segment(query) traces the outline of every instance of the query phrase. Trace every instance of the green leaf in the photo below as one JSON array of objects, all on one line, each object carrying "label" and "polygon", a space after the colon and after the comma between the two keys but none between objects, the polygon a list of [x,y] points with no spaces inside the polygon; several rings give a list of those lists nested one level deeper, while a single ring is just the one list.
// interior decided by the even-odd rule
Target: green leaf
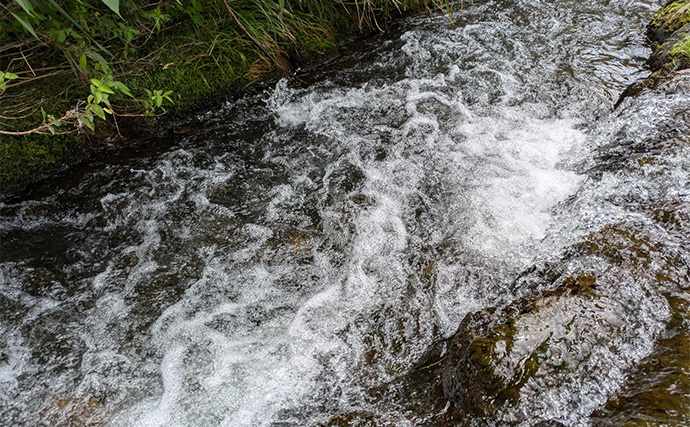
[{"label": "green leaf", "polygon": [[105,113],[103,109],[103,108],[98,105],[93,105],[90,110],[103,120],[105,120]]},{"label": "green leaf", "polygon": [[10,80],[17,79],[19,76],[16,74],[11,73],[7,72],[6,72],[4,76],[5,79]]},{"label": "green leaf", "polygon": [[80,64],[81,68],[85,71],[87,71],[87,59],[85,54],[82,54],[80,58]]},{"label": "green leaf", "polygon": [[102,82],[100,80],[93,78],[90,79],[90,80],[93,85],[97,87],[101,87],[102,86]]},{"label": "green leaf", "polygon": [[88,111],[82,115],[81,120],[84,125],[92,131],[94,131],[93,115]]},{"label": "green leaf", "polygon": [[11,11],[8,12],[23,26],[23,27],[37,39],[39,39],[39,38],[36,33],[31,24],[26,21],[20,17],[20,16],[15,13]]},{"label": "green leaf", "polygon": [[97,52],[89,51],[85,53],[88,56],[92,59],[99,63],[107,66],[108,64],[106,60],[99,54]]},{"label": "green leaf", "polygon": [[119,6],[119,0],[102,0],[103,3],[107,6],[121,18],[123,17],[120,15]]},{"label": "green leaf", "polygon": [[106,85],[112,88],[117,90],[125,95],[133,98],[133,96],[130,91],[128,87],[124,84],[118,81],[115,81],[111,82],[106,82]]},{"label": "green leaf", "polygon": [[88,32],[76,21],[54,0],[45,0],[56,10],[62,14],[66,18],[78,29],[92,42],[101,50],[107,54],[112,57],[112,53],[91,37],[90,37]]},{"label": "green leaf", "polygon": [[111,94],[114,94],[114,91],[107,86],[104,85],[99,88],[103,93]]},{"label": "green leaf", "polygon": [[33,16],[33,5],[27,0],[15,0],[16,3],[28,14],[32,16]]},{"label": "green leaf", "polygon": [[163,98],[159,96],[157,96],[155,100],[155,102],[157,107],[161,107],[163,100]]}]

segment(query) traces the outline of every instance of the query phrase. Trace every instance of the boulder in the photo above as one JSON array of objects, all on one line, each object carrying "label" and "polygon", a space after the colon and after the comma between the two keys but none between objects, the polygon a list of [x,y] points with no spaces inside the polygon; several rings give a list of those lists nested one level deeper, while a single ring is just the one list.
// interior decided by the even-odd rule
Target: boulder
[{"label": "boulder", "polygon": [[666,246],[634,223],[607,227],[590,235],[572,249],[558,262],[545,264],[527,272],[513,284],[515,293],[524,295],[506,306],[490,308],[466,316],[453,336],[429,350],[408,378],[407,395],[416,406],[420,419],[434,420],[430,425],[466,425],[492,422],[501,424],[558,425],[573,425],[586,422],[591,412],[603,405],[623,386],[627,374],[645,357],[651,353],[655,342],[664,332],[672,311],[666,296],[678,290],[676,282],[668,277],[687,278],[687,265],[682,253]]}]

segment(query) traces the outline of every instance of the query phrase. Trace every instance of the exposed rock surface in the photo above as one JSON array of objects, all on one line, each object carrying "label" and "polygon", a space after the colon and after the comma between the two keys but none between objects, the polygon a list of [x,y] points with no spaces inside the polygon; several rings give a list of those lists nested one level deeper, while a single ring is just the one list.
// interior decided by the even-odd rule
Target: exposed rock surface
[{"label": "exposed rock surface", "polygon": [[635,96],[641,93],[644,89],[655,88],[678,73],[682,73],[690,67],[690,51],[683,53],[676,47],[690,36],[690,3],[686,0],[668,2],[664,7],[660,9],[655,18],[647,27],[647,35],[653,52],[647,61],[647,66],[651,72],[648,78],[630,85],[621,95],[616,105],[617,108],[625,98]]},{"label": "exposed rock surface", "polygon": [[621,373],[630,369],[649,352],[655,340],[662,335],[672,309],[664,296],[678,291],[678,283],[687,281],[687,261],[681,252],[660,248],[661,243],[628,224],[605,228],[589,236],[566,255],[561,263],[545,265],[525,275],[516,282],[516,286],[538,290],[504,307],[488,309],[466,317],[440,357],[444,359],[437,367],[444,395],[453,406],[450,410],[500,423],[523,423],[532,420],[557,421],[572,425],[587,417],[592,410],[601,405],[621,386]]},{"label": "exposed rock surface", "polygon": [[[687,202],[688,144],[689,123],[687,99],[690,83],[681,70],[690,67],[689,59],[672,54],[675,46],[690,35],[690,2],[669,2],[648,29],[655,50],[648,63],[653,76],[627,90],[621,101],[632,95],[645,95],[625,103],[625,111],[619,113],[621,125],[612,128],[606,142],[597,149],[589,171],[591,192],[598,192],[607,186],[596,182],[614,181],[599,198],[628,210],[627,219],[603,227],[585,237],[557,261],[540,265],[524,273],[514,284],[513,293],[523,296],[512,302],[468,315],[451,338],[431,348],[409,375],[406,390],[410,410],[419,414],[420,425],[612,425],[690,425],[690,332],[690,272],[690,209]],[[631,127],[624,118],[647,112],[655,116]]]}]

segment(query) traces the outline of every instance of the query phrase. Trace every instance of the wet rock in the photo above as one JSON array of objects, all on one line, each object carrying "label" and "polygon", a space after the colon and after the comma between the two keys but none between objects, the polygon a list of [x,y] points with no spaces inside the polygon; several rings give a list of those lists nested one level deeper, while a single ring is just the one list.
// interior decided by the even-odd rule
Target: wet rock
[{"label": "wet rock", "polygon": [[615,105],[614,110],[627,98],[637,96],[646,89],[654,89],[670,79],[678,72],[690,68],[690,59],[687,55],[676,52],[676,46],[690,36],[690,3],[684,0],[668,2],[657,14],[655,19],[647,26],[647,36],[650,41],[653,52],[647,60],[647,66],[652,73],[646,78],[627,87],[621,95]]},{"label": "wet rock", "polygon": [[378,427],[379,425],[376,420],[377,419],[376,415],[370,413],[352,412],[353,413],[348,413],[337,415],[331,418],[326,422],[317,426],[319,427]]},{"label": "wet rock", "polygon": [[669,327],[651,355],[644,359],[631,376],[622,392],[614,398],[608,401],[605,407],[595,412],[591,419],[593,426],[611,426],[686,425],[690,417],[690,304],[687,293],[683,298],[675,297],[670,300],[673,311]]},{"label": "wet rock", "polygon": [[[673,284],[668,298],[672,313],[668,326],[651,354],[641,361],[629,377],[625,386],[619,394],[608,401],[604,407],[598,410],[592,416],[591,421],[594,426],[613,426],[686,425],[690,419],[690,290],[688,283],[687,271],[680,269],[671,269],[657,275],[657,281]],[[671,199],[660,202],[649,208],[648,213],[657,223],[672,235],[679,237],[684,252],[688,252],[687,230],[690,229],[690,206],[679,199]]]},{"label": "wet rock", "polygon": [[54,407],[49,408],[51,413],[49,415],[52,425],[59,426],[102,426],[106,424],[108,415],[104,410],[104,399],[84,396],[78,397],[66,397],[58,399]]},{"label": "wet rock", "polygon": [[652,350],[655,340],[663,334],[672,311],[665,296],[679,290],[677,281],[665,281],[666,276],[687,279],[687,261],[680,252],[665,247],[658,239],[632,224],[605,228],[589,236],[568,252],[560,262],[532,269],[514,283],[515,292],[524,296],[503,307],[490,308],[467,316],[451,338],[429,350],[408,378],[407,394],[419,413],[433,414],[434,425],[452,424],[465,425],[464,419],[475,419],[474,425],[481,425],[482,421],[503,424],[550,425],[573,425],[584,422],[592,411],[606,402],[624,383],[626,374]]}]

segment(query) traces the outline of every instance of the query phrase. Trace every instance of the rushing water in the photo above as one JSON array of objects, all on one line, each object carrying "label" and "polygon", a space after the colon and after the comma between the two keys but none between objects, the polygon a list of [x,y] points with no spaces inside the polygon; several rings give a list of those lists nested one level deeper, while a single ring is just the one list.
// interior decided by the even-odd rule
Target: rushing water
[{"label": "rushing water", "polygon": [[[169,138],[148,142],[152,148],[129,149],[113,159],[104,156],[31,193],[0,202],[0,425],[275,426],[330,425],[333,415],[365,411],[376,425],[413,425],[406,413],[380,405],[369,391],[404,374],[431,344],[453,333],[465,314],[513,300],[522,292],[510,284],[521,271],[542,260],[554,258],[589,232],[631,217],[644,222],[638,206],[672,196],[687,203],[688,149],[656,153],[665,160],[645,164],[642,176],[596,171],[605,160],[601,150],[625,133],[647,135],[658,130],[656,116],[687,104],[688,96],[642,98],[638,107],[611,115],[611,108],[626,85],[643,76],[640,70],[647,54],[642,30],[658,5],[657,1],[479,0],[454,15],[454,27],[440,15],[409,18],[389,33],[366,41],[305,78],[314,84],[300,89],[283,80],[265,94],[228,103],[224,108],[204,114]],[[653,294],[640,307],[655,316],[620,357],[619,370],[602,379],[604,386],[567,390],[571,397],[555,396],[551,416],[573,425],[588,423],[587,416],[623,388],[626,372],[650,353],[669,316],[668,306]],[[573,393],[583,393],[571,417],[557,412],[572,400]]]}]

